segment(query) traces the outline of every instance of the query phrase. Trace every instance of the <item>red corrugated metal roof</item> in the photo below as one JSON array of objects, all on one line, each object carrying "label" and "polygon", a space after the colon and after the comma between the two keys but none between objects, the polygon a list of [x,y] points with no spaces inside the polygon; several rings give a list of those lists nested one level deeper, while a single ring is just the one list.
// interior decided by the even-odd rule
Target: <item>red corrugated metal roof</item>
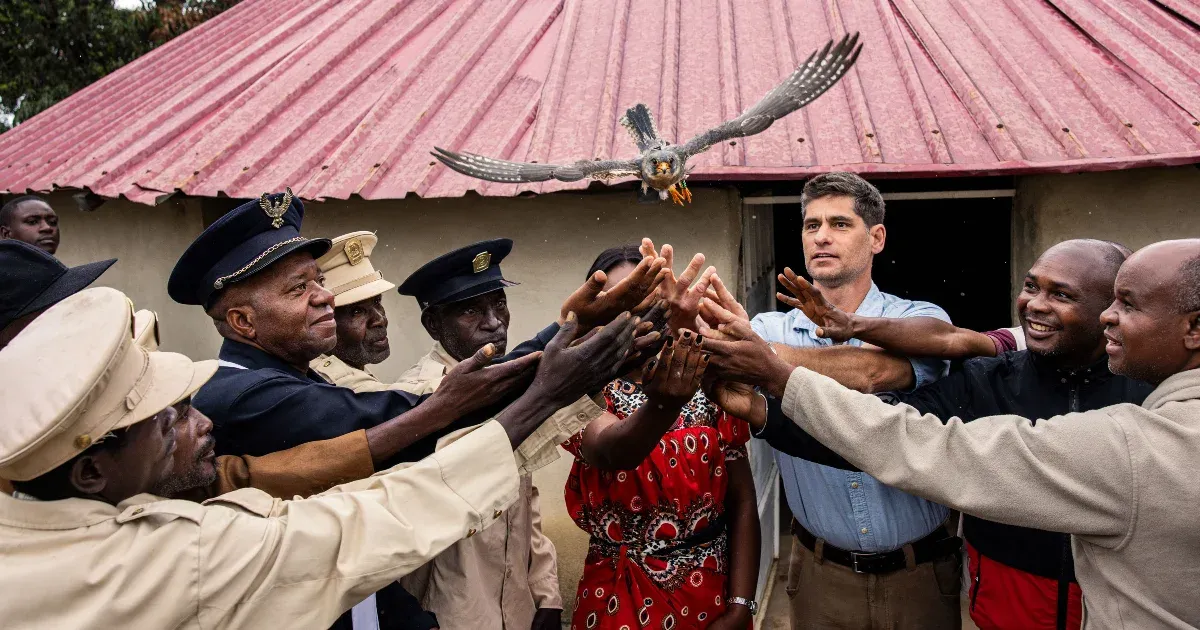
[{"label": "red corrugated metal roof", "polygon": [[459,196],[470,190],[497,196],[583,187],[578,184],[500,185],[469,179],[433,163],[428,151],[434,144],[517,160],[559,161],[632,155],[632,146],[617,120],[625,108],[641,100],[654,110],[662,135],[680,142],[753,104],[818,46],[849,31],[861,31],[864,49],[856,67],[827,94],[760,135],[714,149],[694,161],[696,179],[779,179],[834,168],[906,176],[1055,172],[1199,162],[1200,153],[1200,5],[1191,0],[828,0],[246,0],[233,9],[108,76],[0,137],[0,189],[12,192],[78,188],[149,203],[177,190],[191,195],[249,197],[290,186],[304,198],[383,198]]}]

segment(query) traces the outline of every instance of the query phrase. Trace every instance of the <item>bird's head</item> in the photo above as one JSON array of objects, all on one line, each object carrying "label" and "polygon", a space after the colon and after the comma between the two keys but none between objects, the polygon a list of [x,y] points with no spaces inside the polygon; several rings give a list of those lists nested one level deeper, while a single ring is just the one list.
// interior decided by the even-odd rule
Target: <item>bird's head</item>
[{"label": "bird's head", "polygon": [[663,188],[677,182],[684,174],[684,166],[682,158],[675,152],[663,150],[655,150],[647,153],[643,160],[642,167],[642,173],[645,179],[649,181],[657,188]]}]

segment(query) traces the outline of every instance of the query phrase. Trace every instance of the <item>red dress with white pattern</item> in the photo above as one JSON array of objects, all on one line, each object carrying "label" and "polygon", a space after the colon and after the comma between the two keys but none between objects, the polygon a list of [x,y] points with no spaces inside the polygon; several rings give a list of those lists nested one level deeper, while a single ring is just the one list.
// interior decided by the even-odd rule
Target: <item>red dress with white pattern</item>
[{"label": "red dress with white pattern", "polygon": [[[572,620],[572,630],[606,629],[610,630],[704,628],[724,613],[729,562],[727,532],[724,526],[724,503],[728,484],[727,461],[745,457],[750,428],[744,421],[727,414],[698,391],[654,450],[634,471],[605,471],[587,464],[581,457],[582,431],[563,445],[576,458],[566,486],[566,504],[571,517],[591,538]],[[623,420],[647,401],[639,384],[618,378],[605,388],[608,411]]]}]

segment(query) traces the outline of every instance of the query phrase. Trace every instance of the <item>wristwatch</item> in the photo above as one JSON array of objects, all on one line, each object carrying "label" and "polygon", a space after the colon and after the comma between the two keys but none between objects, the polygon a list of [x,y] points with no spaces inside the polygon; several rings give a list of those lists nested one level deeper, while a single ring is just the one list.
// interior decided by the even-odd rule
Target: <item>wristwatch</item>
[{"label": "wristwatch", "polygon": [[727,605],[734,605],[734,604],[746,606],[752,616],[756,615],[758,611],[758,603],[755,601],[740,597],[731,597],[727,599]]}]

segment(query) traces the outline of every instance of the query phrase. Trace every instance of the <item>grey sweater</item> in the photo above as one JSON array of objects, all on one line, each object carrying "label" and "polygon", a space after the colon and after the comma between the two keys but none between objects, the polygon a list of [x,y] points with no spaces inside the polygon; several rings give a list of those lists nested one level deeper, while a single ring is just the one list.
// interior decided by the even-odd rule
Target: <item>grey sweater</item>
[{"label": "grey sweater", "polygon": [[992,416],[966,424],[955,418],[945,424],[906,405],[890,405],[873,396],[850,391],[828,378],[799,367],[790,375],[782,408],[799,426],[865,472],[894,487],[988,520],[1072,534],[1077,577],[1085,599],[1084,627],[1090,629],[1197,628],[1200,624],[1200,369],[1176,374],[1160,385],[1140,407],[1129,403],[1035,422],[1016,416]]}]

